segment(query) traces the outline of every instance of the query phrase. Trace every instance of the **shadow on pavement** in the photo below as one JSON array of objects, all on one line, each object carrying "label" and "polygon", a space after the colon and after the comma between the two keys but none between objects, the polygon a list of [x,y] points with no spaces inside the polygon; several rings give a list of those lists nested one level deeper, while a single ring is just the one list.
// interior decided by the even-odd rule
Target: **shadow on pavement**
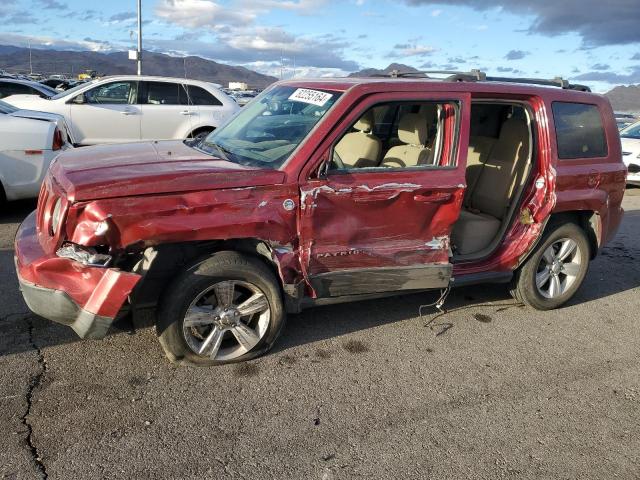
[{"label": "shadow on pavement", "polygon": [[21,223],[32,211],[36,209],[37,203],[37,199],[30,199],[26,200],[23,200],[5,203],[4,205],[0,205],[0,225],[15,223]]}]

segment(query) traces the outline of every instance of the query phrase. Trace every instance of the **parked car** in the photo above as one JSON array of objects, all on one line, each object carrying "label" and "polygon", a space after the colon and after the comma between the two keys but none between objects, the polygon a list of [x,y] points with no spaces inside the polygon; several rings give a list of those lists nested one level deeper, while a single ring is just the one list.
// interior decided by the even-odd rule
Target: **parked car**
[{"label": "parked car", "polygon": [[61,152],[71,147],[67,134],[63,118],[57,115],[31,111],[19,110],[4,102],[0,101],[0,157],[0,202],[37,197],[43,179],[52,160]]},{"label": "parked car", "polygon": [[57,78],[62,76],[60,76],[56,76],[43,80],[41,80],[40,83],[54,89],[56,93],[63,92],[76,86],[80,83],[78,80],[63,78]]},{"label": "parked car", "polygon": [[275,84],[197,145],[174,141],[95,147],[65,152],[51,168],[36,209],[19,228],[15,245],[17,271],[25,301],[34,313],[69,326],[84,338],[103,338],[116,316],[149,308],[156,311],[158,338],[169,360],[182,363],[210,365],[253,358],[269,350],[282,330],[287,312],[297,312],[306,307],[425,290],[492,282],[507,282],[514,297],[539,311],[557,308],[572,298],[584,280],[590,260],[614,237],[622,218],[626,168],[622,162],[618,132],[608,99],[562,82],[566,89],[467,79],[457,75],[448,82],[425,79],[372,79],[292,80]]},{"label": "parked car", "polygon": [[640,186],[640,121],[639,121],[623,129],[620,133],[622,148],[623,161],[627,167],[628,171],[627,179],[627,183],[633,185]]},{"label": "parked car", "polygon": [[237,104],[241,106],[245,106],[247,104],[255,98],[257,94],[253,92],[233,92],[230,96],[235,100]]},{"label": "parked car", "polygon": [[72,131],[75,141],[81,145],[91,145],[105,143],[119,143],[142,140],[202,138],[222,124],[239,109],[236,103],[212,84],[200,81],[159,77],[118,76],[104,78],[85,83],[57,95],[48,100],[22,96],[9,97],[4,100],[18,107],[57,113],[64,116]]},{"label": "parked car", "polygon": [[38,97],[47,99],[60,93],[49,87],[33,81],[0,78],[0,99],[15,95],[34,95]]},{"label": "parked car", "polygon": [[632,113],[620,112],[614,112],[615,117],[617,125],[619,130],[621,130],[636,122],[638,119],[638,115]]}]

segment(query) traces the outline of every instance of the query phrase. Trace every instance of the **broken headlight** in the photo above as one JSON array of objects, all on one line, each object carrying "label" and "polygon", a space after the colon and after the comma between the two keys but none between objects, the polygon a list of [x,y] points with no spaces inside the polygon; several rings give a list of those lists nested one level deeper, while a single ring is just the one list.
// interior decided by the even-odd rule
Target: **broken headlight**
[{"label": "broken headlight", "polygon": [[71,243],[65,243],[62,247],[57,250],[56,255],[62,258],[67,258],[78,262],[88,266],[107,267],[113,258],[109,255],[98,253],[93,247],[85,247]]},{"label": "broken headlight", "polygon": [[62,199],[58,198],[55,203],[51,217],[50,232],[52,236],[56,234],[59,228],[59,224],[61,219],[62,208]]}]

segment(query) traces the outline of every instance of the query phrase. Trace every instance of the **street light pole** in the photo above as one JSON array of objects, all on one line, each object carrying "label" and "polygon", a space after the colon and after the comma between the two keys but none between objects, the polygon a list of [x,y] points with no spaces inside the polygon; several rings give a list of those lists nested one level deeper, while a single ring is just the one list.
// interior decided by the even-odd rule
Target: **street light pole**
[{"label": "street light pole", "polygon": [[29,49],[29,58],[30,74],[33,75],[32,60],[32,55],[30,39],[29,39],[28,43]]},{"label": "street light pole", "polygon": [[141,76],[142,72],[142,33],[141,10],[141,6],[142,0],[137,0],[137,11],[138,33],[137,58],[137,75]]}]

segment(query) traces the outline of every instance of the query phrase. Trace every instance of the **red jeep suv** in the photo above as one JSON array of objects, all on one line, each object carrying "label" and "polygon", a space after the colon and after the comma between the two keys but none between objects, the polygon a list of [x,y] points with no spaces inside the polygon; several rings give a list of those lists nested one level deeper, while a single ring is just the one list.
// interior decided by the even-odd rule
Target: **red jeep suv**
[{"label": "red jeep suv", "polygon": [[116,316],[153,308],[160,342],[171,361],[190,364],[216,364],[252,358],[270,349],[280,333],[287,313],[315,305],[366,299],[406,292],[488,282],[508,282],[515,298],[539,310],[557,308],[572,297],[586,277],[589,262],[615,234],[624,212],[621,207],[626,177],[614,115],[607,100],[575,84],[492,78],[476,72],[436,80],[428,77],[277,82],[230,120],[196,145],[175,141],[91,147],[65,152],[54,162],[42,187],[37,208],[23,223],[16,237],[16,268],[25,301],[34,313],[72,327],[83,338],[103,338]]}]

